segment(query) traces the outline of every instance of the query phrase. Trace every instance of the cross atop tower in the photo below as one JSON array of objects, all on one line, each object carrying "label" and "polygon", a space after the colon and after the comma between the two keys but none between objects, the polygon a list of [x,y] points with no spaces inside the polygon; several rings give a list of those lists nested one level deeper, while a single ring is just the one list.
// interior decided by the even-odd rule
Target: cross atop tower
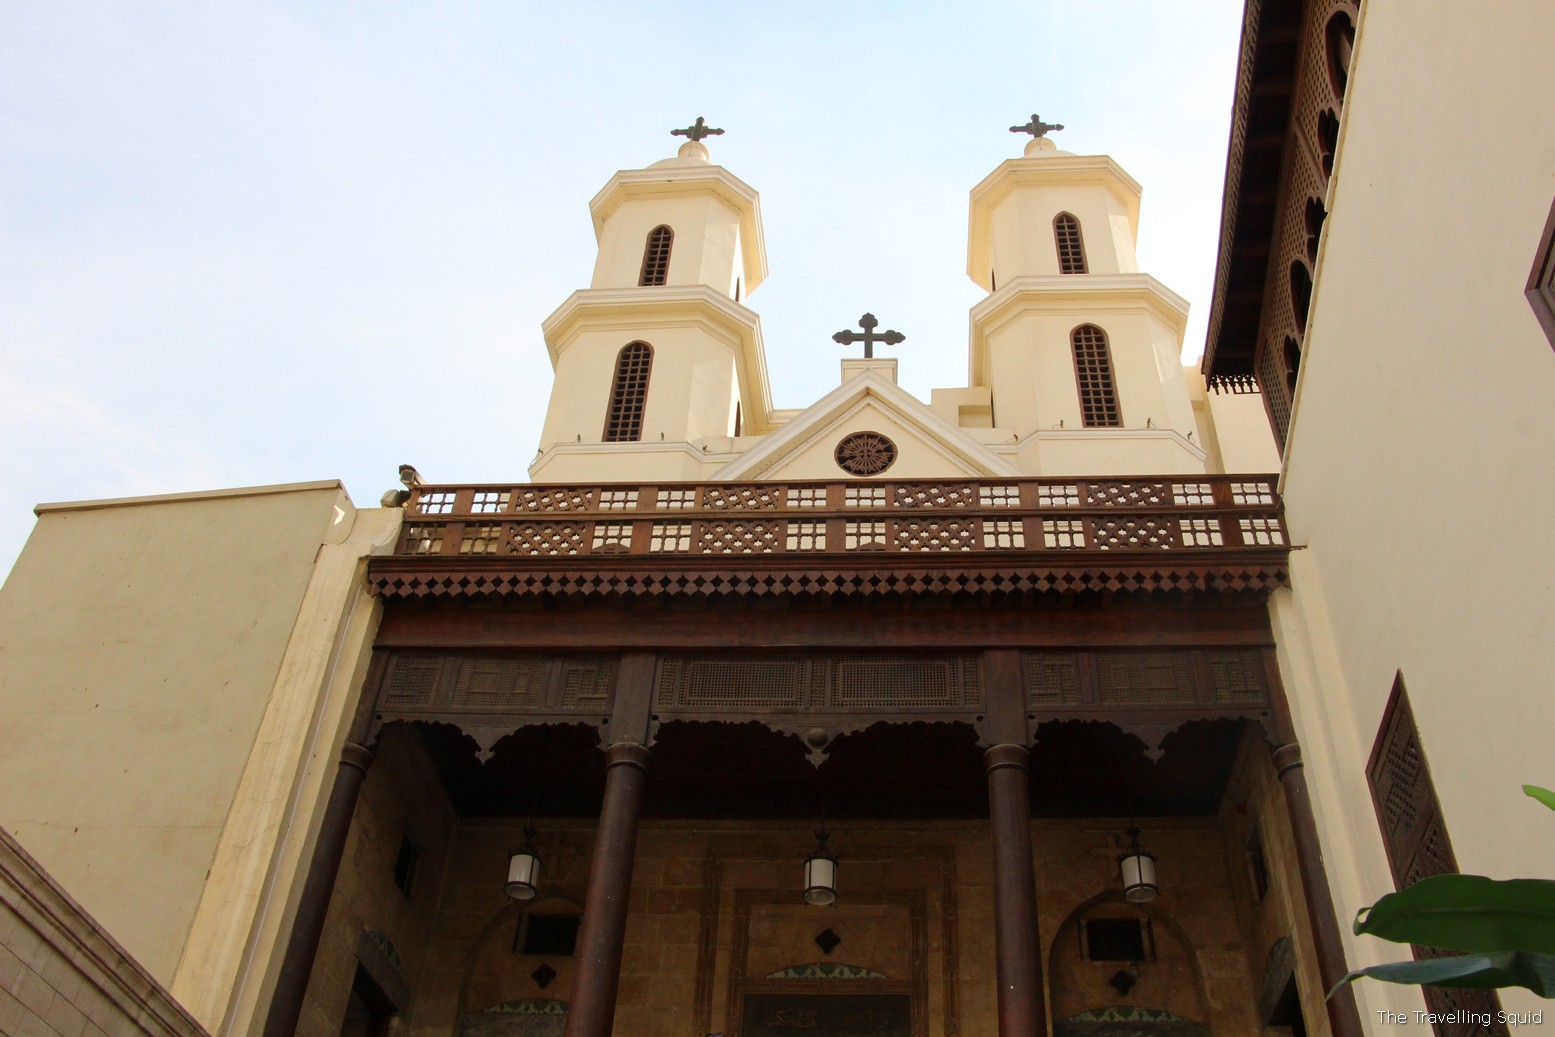
[{"label": "cross atop tower", "polygon": [[878,320],[873,314],[865,312],[861,317],[858,323],[863,330],[862,334],[849,330],[839,331],[833,335],[833,340],[839,344],[848,345],[862,342],[865,348],[864,359],[873,359],[873,345],[877,342],[887,345],[895,345],[905,341],[905,335],[894,330],[888,330],[878,335],[873,332],[878,325]]},{"label": "cross atop tower", "polygon": [[714,135],[722,135],[725,131],[721,128],[712,128],[707,126],[703,117],[698,116],[695,121],[690,127],[671,130],[672,135],[686,136],[691,142],[699,142],[706,137]]},{"label": "cross atop tower", "polygon": [[1010,127],[1010,132],[1023,133],[1030,133],[1034,138],[1043,138],[1048,132],[1064,130],[1063,124],[1049,124],[1042,121],[1039,115],[1033,113],[1028,124]]}]

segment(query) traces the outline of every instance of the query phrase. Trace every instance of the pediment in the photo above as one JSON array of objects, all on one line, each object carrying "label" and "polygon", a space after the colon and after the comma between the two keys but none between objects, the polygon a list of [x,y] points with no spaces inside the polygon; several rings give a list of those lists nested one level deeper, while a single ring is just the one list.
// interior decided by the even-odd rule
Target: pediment
[{"label": "pediment", "polygon": [[1012,464],[943,419],[910,394],[874,371],[855,375],[712,476],[719,481],[746,480],[800,481],[848,478],[835,459],[838,446],[847,436],[870,431],[886,438],[895,448],[895,461],[878,475],[885,479],[932,479],[950,477],[1009,477],[1021,474]]}]

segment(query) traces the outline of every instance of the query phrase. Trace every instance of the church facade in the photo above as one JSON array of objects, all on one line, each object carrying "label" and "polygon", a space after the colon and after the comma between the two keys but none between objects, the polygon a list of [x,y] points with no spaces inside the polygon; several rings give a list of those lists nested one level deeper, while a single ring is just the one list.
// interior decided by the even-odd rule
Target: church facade
[{"label": "church facade", "polygon": [[[801,411],[772,406],[757,315],[744,303],[766,273],[758,195],[691,139],[674,158],[614,175],[591,204],[600,249],[594,277],[543,324],[556,382],[530,483],[411,487],[385,509],[355,510],[331,484],[45,510],[18,577],[55,608],[105,611],[98,575],[134,544],[145,580],[178,563],[202,586],[160,586],[158,607],[180,613],[222,584],[273,594],[255,603],[279,625],[243,635],[225,612],[201,608],[183,644],[237,643],[251,657],[212,659],[149,708],[133,688],[149,647],[129,636],[81,675],[78,707],[113,683],[122,697],[91,746],[100,761],[124,754],[123,721],[174,736],[148,783],[189,789],[162,802],[169,814],[225,801],[170,854],[164,836],[69,825],[80,791],[62,786],[48,822],[19,833],[55,850],[62,880],[109,905],[118,876],[93,872],[87,841],[111,839],[167,878],[146,902],[105,913],[213,1033],[372,1032],[383,1024],[422,1034],[655,1033],[1101,1033],[1122,1026],[1182,1035],[1326,1021],[1320,946],[1336,939],[1272,644],[1266,598],[1286,581],[1288,549],[1257,398],[1212,394],[1179,360],[1187,304],[1134,263],[1140,187],[1109,157],[1066,154],[1041,134],[972,190],[968,274],[989,294],[973,311],[968,384],[919,400],[896,386],[897,360],[870,355],[895,335],[866,313],[837,388]],[[268,543],[234,570],[233,541]],[[186,739],[200,720],[208,727],[197,762]],[[223,712],[210,716],[210,683],[221,679]],[[38,686],[58,658],[39,653]],[[145,594],[131,578],[121,608]]]},{"label": "church facade", "polygon": [[[1324,997],[1347,967],[1388,957],[1342,931],[1351,911],[1432,869],[1538,872],[1540,831],[1483,797],[1488,783],[1540,782],[1547,568],[1534,551],[1548,442],[1527,421],[1549,379],[1549,163],[1501,96],[1550,96],[1535,4],[1509,11],[1505,58],[1458,97],[1459,45],[1485,36],[1468,11],[1445,35],[1390,7],[1317,1],[1247,9],[1219,283],[1203,375],[1179,363],[1186,303],[1135,264],[1140,188],[1113,160],[1060,152],[1033,115],[1030,143],[971,190],[968,275],[988,293],[972,310],[967,383],[920,400],[898,387],[888,330],[866,313],[835,388],[805,409],[773,406],[752,294],[767,274],[758,193],[712,159],[701,119],[675,157],[612,176],[590,206],[600,251],[593,276],[543,323],[556,382],[530,480],[453,487],[419,480],[379,508],[356,508],[335,482],[40,507],[38,526],[1,596],[0,821],[175,1003],[210,1034],[850,1034],[1059,1036],[1378,1032],[1381,1009],[1423,1034],[1418,991],[1367,986]],[[1398,168],[1430,134],[1427,111],[1485,116],[1481,143]],[[1448,231],[1410,217],[1493,167],[1504,186]],[[1419,508],[1421,497],[1471,499],[1493,533],[1458,538],[1452,512]],[[1535,502],[1508,510],[1462,487],[1492,475]],[[1454,398],[1481,434],[1460,437],[1432,406]],[[1482,327],[1502,349],[1493,365],[1462,347]],[[1438,1032],[1495,1030],[1459,1016]],[[1425,544],[1451,579],[1419,565]]]}]

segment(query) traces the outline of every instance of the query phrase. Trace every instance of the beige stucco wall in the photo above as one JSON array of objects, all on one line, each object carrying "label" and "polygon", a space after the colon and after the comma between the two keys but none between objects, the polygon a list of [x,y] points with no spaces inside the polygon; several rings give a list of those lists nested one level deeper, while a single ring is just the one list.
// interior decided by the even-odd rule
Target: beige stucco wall
[{"label": "beige stucco wall", "polygon": [[[1555,574],[1549,522],[1555,511],[1555,425],[1548,419],[1555,392],[1555,355],[1522,294],[1555,192],[1555,137],[1548,132],[1555,81],[1555,24],[1544,0],[1507,0],[1488,19],[1478,6],[1434,2],[1364,5],[1287,453],[1284,490],[1289,526],[1299,549],[1292,557],[1293,592],[1276,594],[1274,613],[1288,685],[1307,757],[1340,913],[1357,909],[1393,887],[1363,773],[1395,672],[1402,670],[1458,862],[1467,872],[1550,877],[1551,815],[1519,794],[1520,783],[1555,784],[1550,747],[1550,674],[1555,668]],[[1362,1009],[1421,1007],[1418,993],[1362,983]],[[1351,948],[1361,962],[1401,957],[1401,948],[1366,940]],[[1508,995],[1507,1008],[1532,1004]]]},{"label": "beige stucco wall", "polygon": [[733,432],[734,405],[738,398],[735,344],[710,336],[705,329],[691,320],[629,331],[615,328],[583,331],[569,344],[559,359],[540,446],[574,442],[601,443],[618,354],[629,341],[645,341],[654,349],[642,426],[642,441],[686,441],[702,436],[728,436]]},{"label": "beige stucco wall", "polygon": [[[40,507],[38,524],[0,596],[0,820],[135,957],[213,1032],[220,1032],[232,987],[256,960],[264,970],[323,794],[327,759],[338,751],[341,714],[348,717],[377,614],[361,576],[364,556],[392,542],[399,512],[357,511],[336,481]],[[267,943],[253,937],[268,911],[272,930]]]},{"label": "beige stucco wall", "polygon": [[[1179,357],[1187,306],[1153,281],[1140,275],[1103,280],[1090,276],[1013,282],[972,311],[973,380],[992,388],[992,417],[997,428],[1011,430],[1003,439],[1059,436],[1064,445],[1045,450],[1043,459],[1023,449],[1021,467],[1034,474],[1070,474],[1128,472],[1205,472],[1202,451],[1188,443],[1189,434],[1198,435],[1196,416]],[[1071,339],[1075,327],[1092,323],[1106,334],[1123,429],[1177,433],[1175,446],[1141,437],[1139,465],[1119,464],[1117,433],[1084,428]]]},{"label": "beige stucco wall", "polygon": [[719,198],[689,185],[686,193],[677,195],[657,194],[624,202],[604,221],[591,288],[635,287],[639,283],[647,234],[660,224],[670,226],[674,233],[666,286],[706,284],[734,299],[736,279],[744,269],[740,248],[740,212]]},{"label": "beige stucco wall", "polygon": [[1281,463],[1261,395],[1257,393],[1216,392],[1208,390],[1203,376],[1195,366],[1184,370],[1194,410],[1197,435],[1194,440],[1206,451],[1208,471],[1230,474],[1266,474],[1279,471]]},{"label": "beige stucco wall", "polygon": [[993,210],[990,228],[993,274],[999,285],[1015,277],[1031,274],[1056,275],[1060,273],[1053,226],[1054,219],[1060,212],[1068,212],[1080,222],[1087,271],[1095,274],[1137,271],[1133,232],[1125,202],[1099,183],[1081,186],[1024,186],[1003,199]]}]

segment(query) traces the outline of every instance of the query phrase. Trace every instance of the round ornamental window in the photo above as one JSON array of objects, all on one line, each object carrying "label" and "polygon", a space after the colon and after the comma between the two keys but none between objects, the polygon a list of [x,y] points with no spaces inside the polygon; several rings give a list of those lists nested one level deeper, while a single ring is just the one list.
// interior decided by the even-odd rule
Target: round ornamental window
[{"label": "round ornamental window", "polygon": [[860,476],[876,475],[888,469],[897,460],[897,448],[893,442],[879,433],[866,431],[850,434],[840,441],[835,452],[835,459],[838,466],[851,475]]}]

